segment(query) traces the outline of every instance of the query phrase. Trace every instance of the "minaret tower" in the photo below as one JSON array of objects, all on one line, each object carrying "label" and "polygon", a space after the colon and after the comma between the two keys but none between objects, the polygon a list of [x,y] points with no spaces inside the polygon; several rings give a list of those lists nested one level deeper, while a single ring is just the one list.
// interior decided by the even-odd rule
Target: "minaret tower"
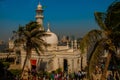
[{"label": "minaret tower", "polygon": [[44,19],[42,6],[40,3],[39,1],[39,3],[36,10],[36,22],[43,27],[41,27],[41,30],[44,30],[43,25],[43,17]]}]

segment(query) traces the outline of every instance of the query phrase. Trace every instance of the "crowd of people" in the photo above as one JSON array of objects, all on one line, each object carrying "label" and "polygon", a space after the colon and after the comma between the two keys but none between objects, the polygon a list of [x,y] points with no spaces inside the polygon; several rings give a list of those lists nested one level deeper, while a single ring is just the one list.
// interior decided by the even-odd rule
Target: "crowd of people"
[{"label": "crowd of people", "polygon": [[41,76],[43,77],[38,77],[38,80],[84,80],[82,79],[86,78],[86,72],[85,71],[81,71],[70,73],[64,72],[56,73],[53,71],[49,76],[45,75]]},{"label": "crowd of people", "polygon": [[[120,73],[119,75],[118,70],[116,70],[113,68],[107,71],[106,80],[120,80]],[[92,80],[100,80],[101,76],[103,73],[103,71],[101,67],[97,66],[96,65],[94,74],[92,74]]]},{"label": "crowd of people", "polygon": [[[82,80],[86,78],[86,72],[82,70],[83,71],[71,72],[73,73],[67,72],[61,72],[57,73],[54,71],[50,72],[52,73],[47,74],[43,74],[43,73],[38,75],[37,73],[31,73],[31,75],[29,71],[28,79],[27,78],[25,79],[21,79],[23,80]],[[17,77],[15,80],[19,80]]]}]

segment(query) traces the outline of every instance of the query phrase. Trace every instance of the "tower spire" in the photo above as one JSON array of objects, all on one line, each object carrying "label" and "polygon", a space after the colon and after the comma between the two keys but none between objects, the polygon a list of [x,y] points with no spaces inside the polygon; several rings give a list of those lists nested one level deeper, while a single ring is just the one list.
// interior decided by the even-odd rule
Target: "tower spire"
[{"label": "tower spire", "polygon": [[38,0],[39,5],[40,4],[40,0]]},{"label": "tower spire", "polygon": [[38,0],[39,5],[40,4],[40,0]]},{"label": "tower spire", "polygon": [[48,28],[47,32],[50,32],[50,23],[48,21]]}]

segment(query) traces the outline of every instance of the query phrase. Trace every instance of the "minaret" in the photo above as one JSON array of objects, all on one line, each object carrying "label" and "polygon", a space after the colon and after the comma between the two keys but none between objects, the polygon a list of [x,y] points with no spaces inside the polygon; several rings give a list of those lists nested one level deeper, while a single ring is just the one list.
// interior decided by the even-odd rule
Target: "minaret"
[{"label": "minaret", "polygon": [[40,3],[39,1],[39,3],[36,10],[36,22],[43,27],[41,27],[41,30],[44,30],[43,23],[43,17],[44,19],[42,6]]}]

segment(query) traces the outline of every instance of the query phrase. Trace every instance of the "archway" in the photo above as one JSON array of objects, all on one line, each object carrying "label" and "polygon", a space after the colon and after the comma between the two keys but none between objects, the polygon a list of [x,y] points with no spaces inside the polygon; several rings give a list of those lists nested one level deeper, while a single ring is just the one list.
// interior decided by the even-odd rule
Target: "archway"
[{"label": "archway", "polygon": [[64,68],[64,72],[67,72],[68,70],[68,63],[67,59],[64,59],[64,64],[63,62]]}]

